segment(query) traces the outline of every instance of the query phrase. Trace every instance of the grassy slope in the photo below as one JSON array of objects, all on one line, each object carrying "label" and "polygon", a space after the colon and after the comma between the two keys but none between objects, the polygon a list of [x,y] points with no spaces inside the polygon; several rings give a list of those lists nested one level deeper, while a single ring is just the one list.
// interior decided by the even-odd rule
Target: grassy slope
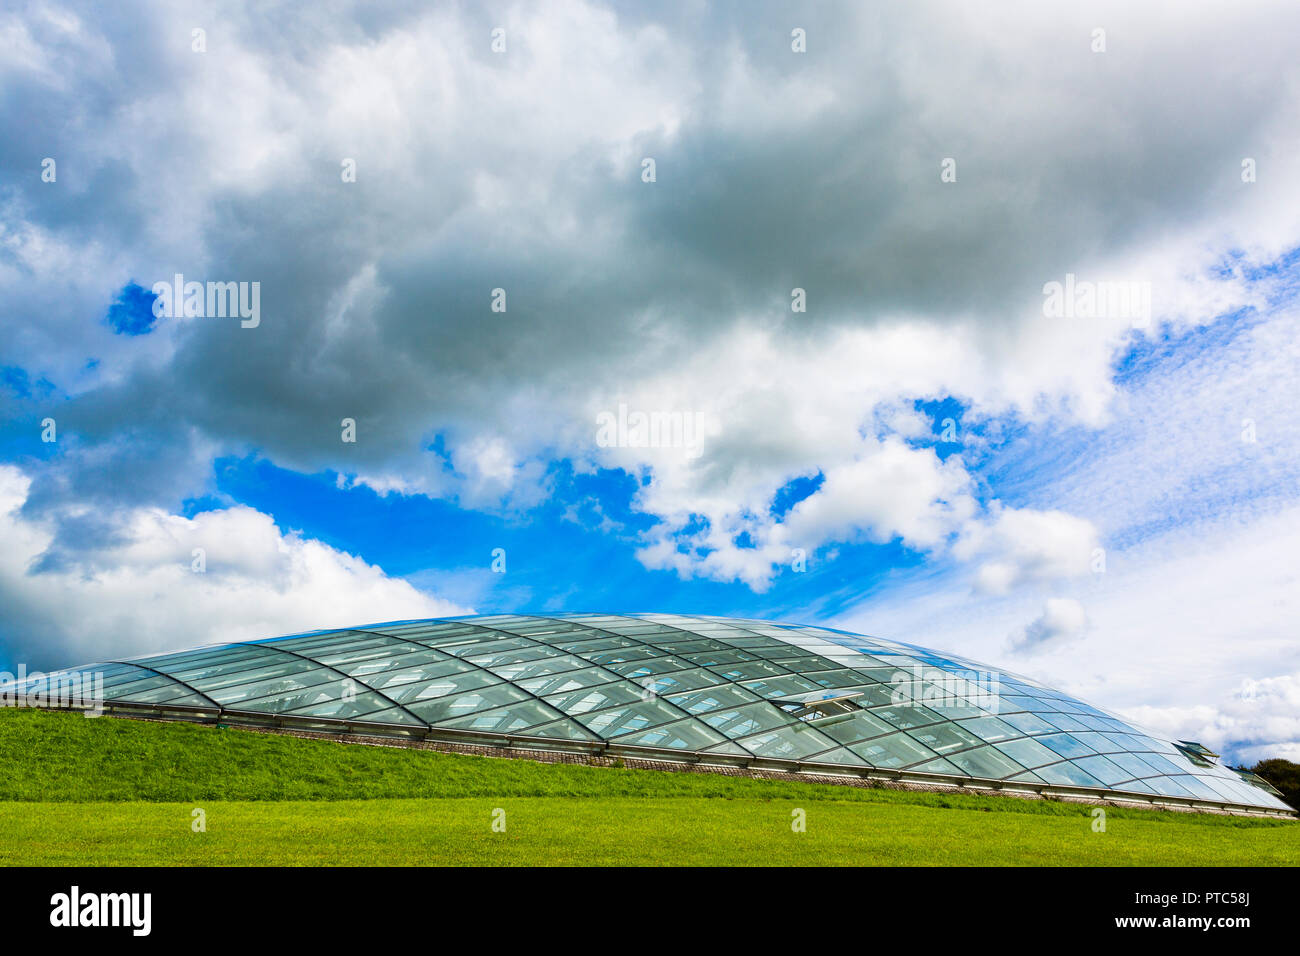
[{"label": "grassy slope", "polygon": [[[0,863],[151,863],[189,865],[230,863],[371,864],[483,863],[1052,864],[1295,864],[1300,861],[1300,825],[1214,816],[1107,809],[1107,833],[1092,833],[1091,807],[1055,802],[853,788],[790,782],[560,765],[358,746],[181,724],[161,724],[33,711],[0,711]],[[207,814],[207,833],[191,832],[191,812],[197,805]],[[795,807],[807,812],[807,832],[794,834],[789,823]],[[492,832],[492,811],[505,810],[506,833]]]}]

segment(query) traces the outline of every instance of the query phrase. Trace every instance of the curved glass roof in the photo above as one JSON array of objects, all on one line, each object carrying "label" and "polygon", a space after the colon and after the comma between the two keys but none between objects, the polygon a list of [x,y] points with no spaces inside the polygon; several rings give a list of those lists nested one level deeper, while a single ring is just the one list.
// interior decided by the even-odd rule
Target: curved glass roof
[{"label": "curved glass roof", "polygon": [[822,628],[748,620],[663,614],[571,614],[551,616],[502,615],[401,622],[220,645],[82,667],[28,683],[29,695],[69,678],[99,674],[106,703],[217,708],[233,719],[242,714],[359,722],[409,731],[454,731],[546,739],[553,746],[586,741],[742,759],[747,757],[1024,783],[1094,788],[1281,810],[1289,809],[1263,781],[1233,771],[1198,744],[1165,741],[1105,711],[1024,677],[925,648]]}]

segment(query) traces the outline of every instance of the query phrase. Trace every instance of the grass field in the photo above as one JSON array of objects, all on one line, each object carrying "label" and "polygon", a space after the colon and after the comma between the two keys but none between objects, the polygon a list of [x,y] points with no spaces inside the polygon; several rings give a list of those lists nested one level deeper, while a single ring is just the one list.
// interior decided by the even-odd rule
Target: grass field
[{"label": "grass field", "polygon": [[[1052,801],[922,793],[716,776],[574,766],[349,745],[242,731],[23,710],[0,710],[0,864],[163,865],[282,864],[312,865],[499,864],[1021,865],[1295,865],[1300,862],[1300,825],[1286,821],[1107,808],[1105,833],[1093,832],[1092,807]],[[206,831],[193,831],[196,809],[202,811]],[[791,825],[802,816],[802,833]]]}]

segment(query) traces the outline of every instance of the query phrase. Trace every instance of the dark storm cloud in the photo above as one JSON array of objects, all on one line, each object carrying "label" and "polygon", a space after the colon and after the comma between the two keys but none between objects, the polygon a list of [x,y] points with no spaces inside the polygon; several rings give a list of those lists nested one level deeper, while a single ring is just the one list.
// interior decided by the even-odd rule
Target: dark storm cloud
[{"label": "dark storm cloud", "polygon": [[[38,482],[28,507],[55,494],[176,503],[214,450],[256,450],[291,468],[410,471],[431,435],[509,434],[540,449],[562,441],[578,395],[609,393],[752,320],[796,338],[907,315],[939,322],[974,316],[990,329],[1012,326],[1045,281],[1192,226],[1231,203],[1239,158],[1276,133],[1293,64],[1282,7],[1276,32],[1208,8],[1178,21],[1107,11],[1108,53],[1088,49],[1093,20],[1067,14],[1052,23],[956,7],[764,6],[713,9],[620,7],[617,24],[584,15],[544,37],[543,22],[509,6],[439,14],[390,4],[174,12],[134,6],[111,18],[82,5],[78,30],[52,26],[33,11],[20,18],[45,65],[10,68],[3,88],[5,209],[74,250],[102,249],[100,289],[186,277],[261,282],[263,322],[253,330],[222,319],[164,320],[171,337],[148,353],[106,352],[105,374],[59,409],[72,449]],[[71,301],[15,302],[9,312],[28,328],[0,348],[0,358],[35,373],[86,360],[90,290]],[[360,73],[377,84],[350,127],[328,112],[358,81],[339,66],[406,31],[418,35],[426,71],[412,75],[369,60]],[[625,43],[634,68],[609,78],[583,63],[591,44]],[[616,131],[606,104],[646,95],[676,118],[674,124],[643,103],[637,129]],[[567,70],[590,70],[588,99],[559,94],[565,72],[537,66],[558,45]],[[33,174],[42,155],[60,157],[59,189]],[[493,58],[487,31],[505,23],[512,52]],[[341,418],[356,418],[364,440],[349,447],[338,441]],[[810,312],[790,322],[792,287],[808,289]],[[788,36],[795,25],[809,31],[809,53],[792,54]],[[528,103],[518,103],[511,70],[535,80]],[[208,54],[189,52],[189,29],[207,28]],[[340,182],[342,156],[358,157],[358,182]],[[658,182],[639,182],[641,156],[656,158]],[[45,296],[59,291],[55,272],[29,280]],[[959,181],[940,184],[939,162],[955,157]],[[489,294],[506,288],[508,313],[491,313]],[[260,147],[277,157],[232,172]],[[10,427],[29,429],[35,403]]]}]

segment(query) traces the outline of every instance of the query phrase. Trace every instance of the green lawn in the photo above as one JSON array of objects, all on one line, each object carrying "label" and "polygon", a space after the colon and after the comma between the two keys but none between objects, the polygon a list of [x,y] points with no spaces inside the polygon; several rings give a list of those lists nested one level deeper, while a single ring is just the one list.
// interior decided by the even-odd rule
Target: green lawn
[{"label": "green lawn", "polygon": [[[1295,865],[1300,862],[1300,828],[1294,822],[1108,808],[1105,833],[1093,833],[1091,807],[1052,801],[918,793],[693,774],[599,768],[350,745],[182,724],[164,724],[23,710],[0,710],[0,864],[146,864],[179,865],[260,864],[808,864]],[[196,807],[204,811],[206,833],[191,829]],[[805,815],[804,833],[791,828],[796,809]]]}]

